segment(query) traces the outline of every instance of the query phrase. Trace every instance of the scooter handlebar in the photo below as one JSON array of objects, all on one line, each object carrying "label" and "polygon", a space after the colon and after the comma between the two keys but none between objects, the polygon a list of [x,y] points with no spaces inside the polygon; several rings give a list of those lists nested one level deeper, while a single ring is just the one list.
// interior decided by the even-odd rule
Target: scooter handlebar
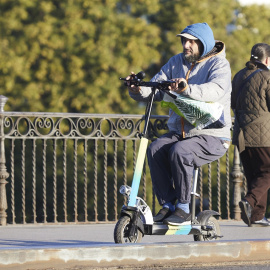
[{"label": "scooter handlebar", "polygon": [[[168,88],[172,83],[176,83],[175,82],[171,80],[155,82],[147,82],[143,81],[144,76],[145,78],[145,73],[142,71],[135,75],[134,74],[134,78],[130,80],[126,80],[126,78],[118,78],[126,82],[123,84],[127,85],[127,81],[131,82],[130,83],[130,85],[139,86],[154,87],[157,89],[165,91],[165,90],[169,90]],[[186,87],[186,83],[183,81],[178,84],[178,88],[184,88]]]}]

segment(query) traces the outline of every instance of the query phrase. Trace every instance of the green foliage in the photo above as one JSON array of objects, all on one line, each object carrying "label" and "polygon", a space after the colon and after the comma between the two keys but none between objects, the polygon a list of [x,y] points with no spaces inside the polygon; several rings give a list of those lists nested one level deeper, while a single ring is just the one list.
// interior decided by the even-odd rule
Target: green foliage
[{"label": "green foliage", "polygon": [[[236,28],[228,37],[226,44],[227,44],[227,53],[231,66],[233,75],[238,71],[243,68],[250,57],[251,48],[257,43],[263,42],[264,43],[270,43],[270,29],[264,26],[268,24],[270,16],[270,8],[260,5],[253,5],[251,6],[240,7],[236,13],[233,22]],[[260,16],[256,16],[255,14],[260,14]]]},{"label": "green foliage", "polygon": [[[212,27],[216,39],[224,41],[227,47],[227,57],[231,64],[233,75],[242,67],[249,58],[250,49],[256,42],[264,42],[269,43],[269,29],[264,27],[268,21],[270,14],[270,9],[264,6],[253,5],[241,7],[236,0],[204,0],[200,1],[186,0],[171,1],[167,0],[105,0],[101,1],[85,0],[65,0],[61,1],[53,0],[2,0],[0,4],[1,53],[0,70],[0,87],[1,93],[9,98],[6,110],[78,112],[101,113],[143,113],[143,108],[134,105],[134,101],[129,98],[126,89],[121,84],[118,78],[128,75],[130,71],[137,72],[141,70],[145,70],[149,80],[171,56],[182,51],[182,47],[176,35],[187,25],[198,22],[206,22]],[[155,113],[167,113],[158,106]],[[233,31],[228,31],[228,26],[234,27]]]},{"label": "green foliage", "polygon": [[83,0],[67,1],[51,1],[5,1],[0,3],[1,13],[1,46],[0,83],[1,93],[9,98],[9,110],[15,110],[81,112],[103,113],[105,107],[107,113],[119,112],[130,113],[127,98],[127,93],[119,90],[120,86],[119,75],[125,76],[133,69],[146,69],[151,62],[159,61],[159,52],[154,49],[159,43],[159,28],[154,25],[149,25],[144,18],[131,17],[126,13],[119,12],[116,6],[117,1],[91,1]]}]

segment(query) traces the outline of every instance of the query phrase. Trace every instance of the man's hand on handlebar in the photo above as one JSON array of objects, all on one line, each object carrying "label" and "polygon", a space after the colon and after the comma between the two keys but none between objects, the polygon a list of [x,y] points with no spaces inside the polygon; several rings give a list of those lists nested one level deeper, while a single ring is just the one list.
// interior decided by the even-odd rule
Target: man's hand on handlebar
[{"label": "man's hand on handlebar", "polygon": [[174,78],[176,79],[172,79],[170,80],[175,82],[176,83],[172,83],[169,87],[169,88],[172,92],[176,92],[176,93],[180,94],[186,86],[187,85],[187,81],[183,78]]},{"label": "man's hand on handlebar", "polygon": [[133,85],[131,81],[136,79],[136,74],[134,72],[130,72],[132,73],[127,77],[126,78],[126,84],[128,88],[128,90],[132,93],[138,94],[141,88],[140,87],[140,86]]}]

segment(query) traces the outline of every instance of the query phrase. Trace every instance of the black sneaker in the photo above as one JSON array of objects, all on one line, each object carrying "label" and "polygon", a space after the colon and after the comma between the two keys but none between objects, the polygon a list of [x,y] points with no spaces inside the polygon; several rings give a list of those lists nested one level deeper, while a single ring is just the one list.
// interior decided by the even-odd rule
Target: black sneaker
[{"label": "black sneaker", "polygon": [[251,222],[251,227],[263,227],[270,226],[270,222],[265,216],[262,220],[256,221]]},{"label": "black sneaker", "polygon": [[175,208],[177,209],[167,218],[163,221],[163,223],[171,225],[179,225],[186,221],[190,221],[191,219],[191,214],[187,214],[186,212],[179,208]]},{"label": "black sneaker", "polygon": [[165,218],[169,217],[172,213],[172,212],[169,208],[165,207],[161,209],[160,209],[156,216],[153,217],[153,221],[156,222],[160,222],[164,220]]},{"label": "black sneaker", "polygon": [[251,220],[250,222],[252,208],[250,204],[245,200],[243,200],[239,202],[239,206],[241,210],[241,218],[249,227],[251,224]]}]

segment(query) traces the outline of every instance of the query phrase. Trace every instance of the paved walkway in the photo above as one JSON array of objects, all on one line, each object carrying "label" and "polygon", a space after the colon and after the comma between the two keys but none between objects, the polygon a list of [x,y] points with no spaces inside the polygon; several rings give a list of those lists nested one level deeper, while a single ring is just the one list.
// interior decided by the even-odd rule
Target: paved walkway
[{"label": "paved walkway", "polygon": [[46,261],[46,267],[50,265],[56,267],[50,269],[65,269],[66,266],[77,265],[107,266],[131,264],[138,264],[150,262],[159,263],[170,260],[172,262],[211,262],[243,260],[270,260],[270,228],[247,227],[242,221],[219,221],[221,230],[222,238],[218,240],[209,242],[193,242],[193,235],[165,236],[143,236],[142,243],[134,244],[115,245],[113,237],[114,224],[65,225],[21,225],[0,227],[0,269],[47,269],[44,264]]}]

